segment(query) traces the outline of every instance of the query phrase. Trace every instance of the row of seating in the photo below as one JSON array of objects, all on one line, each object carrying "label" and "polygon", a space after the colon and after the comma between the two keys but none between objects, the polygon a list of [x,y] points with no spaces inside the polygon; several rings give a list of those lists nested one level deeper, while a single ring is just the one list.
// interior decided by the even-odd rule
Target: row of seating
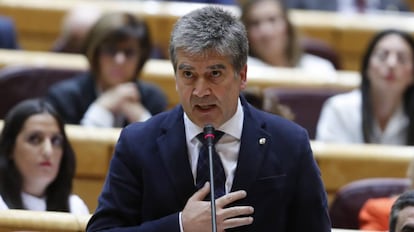
[{"label": "row of seating", "polygon": [[[318,75],[297,70],[278,68],[248,67],[248,86],[264,90],[264,97],[268,99],[278,98],[279,102],[291,108],[297,122],[308,130],[310,138],[315,138],[316,125],[323,102],[329,97],[335,94],[356,88],[359,84],[360,79],[357,73],[340,71],[335,77],[324,74]],[[0,92],[0,98],[5,100],[0,102],[0,118],[3,118],[9,109],[18,102],[27,98],[43,96],[51,84],[71,77],[86,70],[88,66],[86,59],[80,55],[74,55],[45,52],[34,52],[10,50],[0,50],[0,87],[5,90]],[[157,84],[167,94],[170,108],[179,103],[178,95],[175,88],[174,72],[170,62],[166,60],[150,60],[144,68],[141,79]]]},{"label": "row of seating", "polygon": [[[402,146],[368,145],[360,145],[328,144],[312,141],[311,145],[314,153],[315,159],[320,168],[325,188],[328,194],[329,202],[331,202],[338,190],[343,186],[353,181],[366,178],[381,177],[387,177],[404,178],[410,160],[414,158],[414,147]],[[93,210],[97,205],[97,200],[107,173],[114,148],[121,129],[84,128],[80,126],[70,125],[66,125],[67,133],[76,153],[77,161],[77,166],[76,177],[74,183],[74,191],[84,199],[90,209]],[[2,125],[0,121],[0,130]]]},{"label": "row of seating", "polygon": [[[411,23],[414,19],[413,14],[355,15],[346,15],[329,12],[292,10],[290,16],[294,24],[303,35],[320,39],[331,45],[340,56],[343,69],[348,70],[357,70],[361,59],[361,55],[365,49],[367,43],[374,33],[384,28],[397,28],[409,31],[414,33]],[[61,22],[66,12],[73,7],[79,4],[91,4],[90,0],[63,0],[59,1],[47,0],[38,1],[26,0],[21,0],[17,2],[13,0],[2,0],[0,4],[0,15],[12,17],[16,23],[20,43],[24,49],[33,50],[49,50],[60,32]],[[177,2],[141,1],[125,1],[100,1],[96,5],[105,10],[119,10],[131,12],[146,19],[149,25],[152,37],[156,45],[166,53],[172,27],[177,18],[194,9],[204,6],[206,4]],[[224,6],[239,16],[239,9],[235,6]]]}]

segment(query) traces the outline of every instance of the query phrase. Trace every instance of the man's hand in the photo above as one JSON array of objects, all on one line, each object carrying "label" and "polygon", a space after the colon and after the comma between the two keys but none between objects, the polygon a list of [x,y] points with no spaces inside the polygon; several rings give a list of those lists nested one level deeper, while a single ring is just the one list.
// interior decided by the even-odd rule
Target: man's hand
[{"label": "man's hand", "polygon": [[[242,190],[238,190],[240,191],[232,192],[217,199],[216,200],[216,213],[217,231],[224,232],[225,229],[237,227],[251,224],[254,218],[250,216],[245,216],[252,214],[254,211],[253,207],[249,206],[237,206],[226,208],[224,207],[238,200],[245,198],[247,194]],[[184,232],[202,232],[204,231],[209,232],[212,230],[211,225],[211,207],[209,201],[202,201],[210,191],[210,186],[208,182],[202,188],[191,196],[187,202],[182,214],[182,221]]]}]

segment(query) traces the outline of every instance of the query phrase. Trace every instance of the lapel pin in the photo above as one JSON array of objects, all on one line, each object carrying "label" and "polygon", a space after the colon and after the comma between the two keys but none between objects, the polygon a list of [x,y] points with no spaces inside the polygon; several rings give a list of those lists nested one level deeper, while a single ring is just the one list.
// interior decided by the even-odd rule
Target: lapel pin
[{"label": "lapel pin", "polygon": [[259,140],[259,144],[262,145],[266,143],[266,138],[260,138]]}]

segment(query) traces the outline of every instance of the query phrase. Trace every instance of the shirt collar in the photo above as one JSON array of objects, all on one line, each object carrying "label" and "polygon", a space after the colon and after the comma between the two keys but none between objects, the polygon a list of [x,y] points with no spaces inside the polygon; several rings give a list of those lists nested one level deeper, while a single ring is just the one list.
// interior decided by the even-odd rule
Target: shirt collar
[{"label": "shirt collar", "polygon": [[[234,137],[239,140],[240,140],[241,137],[243,124],[244,114],[240,99],[238,99],[238,102],[237,109],[234,115],[226,122],[217,128],[214,129],[219,130],[220,130]],[[185,127],[186,139],[188,141],[190,141],[196,137],[199,133],[203,132],[203,128],[201,128],[195,124],[190,120],[185,112],[184,113],[184,123]]]}]

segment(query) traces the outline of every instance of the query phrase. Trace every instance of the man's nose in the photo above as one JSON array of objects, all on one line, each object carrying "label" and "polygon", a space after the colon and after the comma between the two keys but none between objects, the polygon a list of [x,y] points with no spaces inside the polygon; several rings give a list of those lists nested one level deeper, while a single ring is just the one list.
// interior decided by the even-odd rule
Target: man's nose
[{"label": "man's nose", "polygon": [[202,96],[210,95],[211,94],[211,90],[208,81],[204,79],[206,78],[198,78],[195,83],[193,93],[193,95],[195,95],[199,97],[204,97]]}]

